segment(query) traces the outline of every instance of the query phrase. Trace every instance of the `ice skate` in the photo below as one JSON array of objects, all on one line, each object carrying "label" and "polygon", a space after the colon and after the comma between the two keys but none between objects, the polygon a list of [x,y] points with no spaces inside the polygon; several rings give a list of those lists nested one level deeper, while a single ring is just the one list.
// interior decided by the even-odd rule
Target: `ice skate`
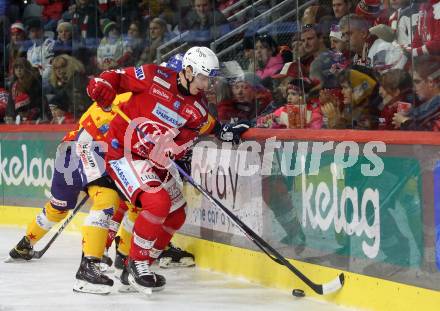
[{"label": "ice skate", "polygon": [[119,252],[120,251],[116,251],[116,254],[114,263],[115,277],[118,278],[122,275],[123,270],[125,266],[125,261],[127,257]]},{"label": "ice skate", "polygon": [[3,261],[6,262],[13,262],[26,260],[28,261],[32,259],[34,254],[34,251],[32,246],[28,238],[29,237],[24,236],[19,242],[9,253],[9,257],[8,257]]},{"label": "ice skate", "polygon": [[122,293],[124,293],[137,292],[136,288],[131,285],[130,284],[128,280],[129,273],[126,267],[124,265],[122,272],[118,278],[120,279],[121,284],[119,287],[118,291]]},{"label": "ice skate", "polygon": [[146,261],[134,261],[129,258],[127,265],[127,269],[129,273],[128,278],[129,283],[138,291],[142,293],[147,295],[151,295],[153,291],[159,291],[163,289],[166,283],[165,279],[162,275],[156,274],[150,270],[150,264]]},{"label": "ice skate", "polygon": [[79,268],[76,274],[76,281],[73,288],[73,291],[86,293],[97,294],[105,295],[110,293],[112,287],[114,282],[107,276],[101,273],[99,266],[100,260],[96,258],[83,257]]},{"label": "ice skate", "polygon": [[174,246],[172,243],[169,243],[168,248],[163,251],[159,258],[159,264],[160,268],[186,267],[191,267],[195,266],[194,255],[186,251]]},{"label": "ice skate", "polygon": [[115,269],[111,266],[113,265],[113,261],[108,255],[108,251],[106,250],[103,256],[99,265],[100,271],[104,273],[111,273],[115,272]]}]

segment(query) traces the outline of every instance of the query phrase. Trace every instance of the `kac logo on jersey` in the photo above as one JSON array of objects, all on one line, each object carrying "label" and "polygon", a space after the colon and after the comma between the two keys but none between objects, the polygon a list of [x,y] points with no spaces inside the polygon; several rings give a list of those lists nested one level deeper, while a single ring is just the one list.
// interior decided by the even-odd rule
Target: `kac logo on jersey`
[{"label": "kac logo on jersey", "polygon": [[156,72],[160,75],[167,79],[171,76],[170,75],[162,70],[161,69],[157,69],[157,70]]},{"label": "kac logo on jersey", "polygon": [[143,80],[145,79],[145,75],[143,69],[143,67],[135,67],[134,69],[135,71],[135,75],[138,80]]},{"label": "kac logo on jersey", "polygon": [[157,103],[153,111],[153,114],[158,118],[167,124],[175,128],[179,128],[185,124],[187,120],[180,115],[176,112],[170,109],[159,103]]},{"label": "kac logo on jersey", "polygon": [[173,104],[173,108],[176,110],[178,110],[180,108],[181,104],[181,102],[176,100]]}]

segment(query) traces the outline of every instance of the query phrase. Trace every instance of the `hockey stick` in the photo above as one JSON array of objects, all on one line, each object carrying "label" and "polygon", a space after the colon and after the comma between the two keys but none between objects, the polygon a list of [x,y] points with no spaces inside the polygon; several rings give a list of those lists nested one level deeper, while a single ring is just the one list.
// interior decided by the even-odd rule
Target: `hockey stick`
[{"label": "hockey stick", "polygon": [[[285,266],[314,291],[318,294],[323,295],[332,293],[342,288],[345,278],[343,273],[340,273],[336,278],[329,282],[324,284],[317,284],[312,281],[294,266],[276,250],[244,223],[218,200],[213,197],[203,188],[187,173],[177,164],[172,160],[171,160],[177,169],[185,178],[188,182],[200,192],[215,206],[219,208],[228,215],[231,220],[235,222],[245,235],[253,242],[267,255],[273,260],[278,263]],[[117,106],[112,109],[123,118],[127,123],[131,124],[132,120],[122,111]],[[148,136],[136,125],[135,128],[140,135],[144,138]]]},{"label": "hockey stick", "polygon": [[59,228],[58,230],[47,243],[42,249],[38,251],[34,251],[33,257],[31,258],[39,259],[42,257],[49,248],[62,232],[68,225],[71,221],[75,215],[76,215],[86,202],[88,200],[89,196],[88,194],[84,196],[84,197],[76,207],[74,208],[69,216]]}]

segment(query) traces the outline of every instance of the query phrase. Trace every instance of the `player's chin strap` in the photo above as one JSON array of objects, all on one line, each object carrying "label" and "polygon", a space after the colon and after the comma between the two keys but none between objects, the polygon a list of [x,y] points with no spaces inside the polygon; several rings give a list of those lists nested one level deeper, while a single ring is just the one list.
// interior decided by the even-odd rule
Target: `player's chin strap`
[{"label": "player's chin strap", "polygon": [[181,94],[185,96],[191,96],[190,90],[190,86],[191,84],[194,80],[194,75],[191,81],[187,78],[184,72],[182,71],[184,77],[186,81],[187,87],[186,87],[182,85],[180,75],[178,75],[177,83],[178,89]]}]

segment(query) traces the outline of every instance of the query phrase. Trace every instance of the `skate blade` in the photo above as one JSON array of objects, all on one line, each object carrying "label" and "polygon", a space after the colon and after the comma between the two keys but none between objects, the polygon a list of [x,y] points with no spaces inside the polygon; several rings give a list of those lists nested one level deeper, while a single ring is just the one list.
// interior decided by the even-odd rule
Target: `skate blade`
[{"label": "skate blade", "polygon": [[2,259],[2,262],[7,263],[19,263],[28,262],[31,260],[27,260],[22,258],[12,258],[11,256],[7,256]]},{"label": "skate blade", "polygon": [[95,294],[102,295],[106,295],[110,293],[111,291],[111,286],[105,285],[94,284],[87,282],[83,280],[76,280],[73,289],[74,292],[83,293]]},{"label": "skate blade", "polygon": [[121,284],[118,289],[118,292],[123,293],[133,293],[138,292],[136,288],[131,285],[127,285]]},{"label": "skate blade", "polygon": [[140,293],[146,295],[144,296],[149,297],[151,296],[153,292],[153,288],[141,286],[142,285],[137,284],[133,277],[130,275],[129,274],[128,279],[129,283]]},{"label": "skate blade", "polygon": [[123,270],[121,269],[115,268],[114,271],[114,276],[115,278],[120,280],[120,276],[121,276]]},{"label": "skate blade", "polygon": [[2,258],[2,262],[7,263],[11,263],[19,261],[17,260],[19,259],[15,259],[9,256]]},{"label": "skate blade", "polygon": [[170,258],[161,258],[159,261],[159,267],[163,269],[174,268],[179,268],[194,267],[195,265],[195,263],[193,259],[188,257],[189,258],[183,258],[178,262],[172,261],[172,259]]}]

